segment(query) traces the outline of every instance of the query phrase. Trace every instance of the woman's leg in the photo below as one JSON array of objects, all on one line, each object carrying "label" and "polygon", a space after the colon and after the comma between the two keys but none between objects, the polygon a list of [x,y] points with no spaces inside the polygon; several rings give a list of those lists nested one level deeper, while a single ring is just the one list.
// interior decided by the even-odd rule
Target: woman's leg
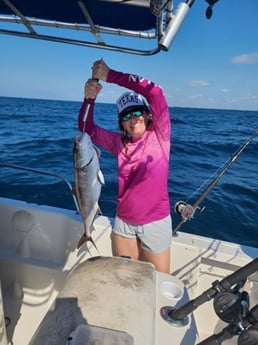
[{"label": "woman's leg", "polygon": [[155,267],[157,271],[170,274],[170,247],[164,251],[160,253],[157,254],[151,253],[143,249],[141,249],[141,256],[142,260],[147,261],[153,264]]},{"label": "woman's leg", "polygon": [[139,240],[136,238],[127,238],[122,236],[115,233],[112,233],[112,237],[113,253],[116,256],[128,256],[135,260],[138,260],[140,256],[140,251]]},{"label": "woman's leg", "polygon": [[170,273],[170,247],[166,249],[166,250],[162,252],[157,254],[151,253],[141,248],[140,247],[140,241],[136,238],[131,239],[112,233],[112,237],[113,253],[116,256],[128,256],[135,260],[139,260],[140,259],[152,263],[155,267],[156,270],[165,273]]}]

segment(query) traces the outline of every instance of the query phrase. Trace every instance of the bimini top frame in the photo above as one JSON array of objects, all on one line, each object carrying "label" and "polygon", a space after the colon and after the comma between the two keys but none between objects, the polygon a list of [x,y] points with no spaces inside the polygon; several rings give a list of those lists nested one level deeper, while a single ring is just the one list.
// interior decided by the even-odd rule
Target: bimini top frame
[{"label": "bimini top frame", "polygon": [[[152,55],[157,53],[161,50],[167,51],[195,0],[189,0],[179,3],[174,12],[173,5],[173,0],[67,0],[0,0],[0,33],[5,34],[85,46],[89,47],[142,55]],[[149,42],[145,49],[143,44],[135,43],[136,39],[142,39]],[[115,45],[111,43],[116,35]],[[208,0],[213,3],[219,0]],[[117,46],[117,40],[121,41]]]}]

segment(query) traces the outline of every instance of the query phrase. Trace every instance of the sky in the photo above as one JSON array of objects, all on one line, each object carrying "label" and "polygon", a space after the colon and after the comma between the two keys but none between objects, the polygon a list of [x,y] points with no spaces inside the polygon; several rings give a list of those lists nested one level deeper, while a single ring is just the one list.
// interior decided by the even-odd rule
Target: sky
[{"label": "sky", "polygon": [[[212,19],[206,20],[205,13],[208,4],[203,0],[196,0],[185,21],[168,52],[163,52],[150,56],[141,56],[70,45],[4,35],[0,35],[1,58],[0,71],[0,96],[79,101],[83,100],[83,90],[85,81],[91,77],[91,66],[94,61],[103,58],[109,67],[116,70],[141,75],[161,85],[165,93],[170,107],[189,107],[246,110],[258,110],[258,24],[257,20],[258,6],[258,0],[221,0],[214,5]],[[97,101],[107,103],[115,103],[117,98],[125,91],[114,85],[102,82],[103,88]],[[173,6],[177,7],[178,1],[175,1]],[[137,45],[142,46],[141,40]]]}]

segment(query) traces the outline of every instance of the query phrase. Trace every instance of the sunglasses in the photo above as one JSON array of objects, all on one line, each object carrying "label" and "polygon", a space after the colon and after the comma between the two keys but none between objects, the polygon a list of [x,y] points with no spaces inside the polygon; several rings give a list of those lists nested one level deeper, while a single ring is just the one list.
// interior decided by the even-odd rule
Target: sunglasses
[{"label": "sunglasses", "polygon": [[130,111],[129,113],[125,113],[125,114],[120,116],[120,120],[124,122],[128,121],[130,120],[132,116],[137,117],[139,117],[143,115],[144,113],[144,111],[142,110],[136,110],[134,111]]}]

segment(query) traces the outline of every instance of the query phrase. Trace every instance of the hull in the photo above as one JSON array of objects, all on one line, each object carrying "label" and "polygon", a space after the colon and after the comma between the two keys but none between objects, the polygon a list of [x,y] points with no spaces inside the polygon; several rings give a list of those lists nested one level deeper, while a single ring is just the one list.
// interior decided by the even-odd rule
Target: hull
[{"label": "hull", "polygon": [[[123,258],[113,258],[110,237],[113,220],[100,215],[95,221],[94,226],[96,230],[92,234],[99,251],[91,244],[86,248],[77,249],[77,244],[83,230],[83,226],[80,215],[74,211],[30,204],[19,201],[1,198],[0,203],[1,225],[0,244],[1,304],[1,317],[2,323],[0,344],[28,345],[45,344],[57,344],[70,344],[81,344],[82,339],[103,344],[108,338],[111,344],[132,344],[136,345],[151,344],[171,344],[171,339],[175,345],[196,344],[227,326],[214,312],[212,301],[203,304],[186,317],[184,325],[174,325],[164,311],[182,306],[211,287],[214,281],[221,280],[251,262],[257,257],[257,248],[245,247],[235,244],[180,232],[173,239],[171,246],[171,275],[156,272],[150,264]],[[244,287],[250,298],[250,308],[258,303],[258,271],[248,277]],[[224,344],[237,344],[236,337],[226,342]]]}]

